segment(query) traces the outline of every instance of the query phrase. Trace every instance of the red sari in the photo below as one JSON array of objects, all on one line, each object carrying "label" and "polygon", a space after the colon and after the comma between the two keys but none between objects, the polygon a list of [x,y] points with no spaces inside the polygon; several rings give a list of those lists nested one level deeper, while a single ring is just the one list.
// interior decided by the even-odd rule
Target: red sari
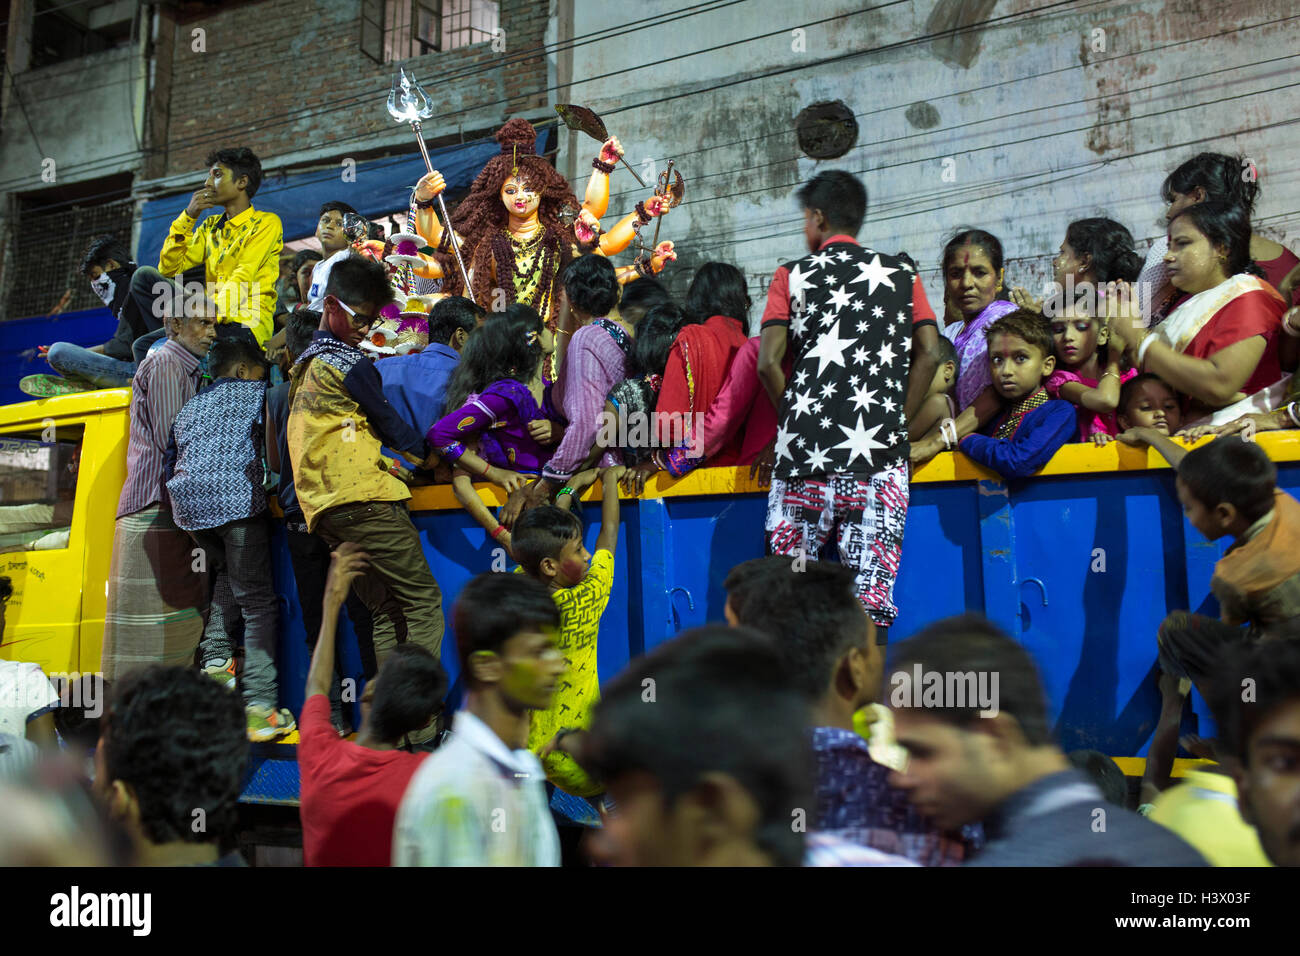
[{"label": "red sari", "polygon": [[[667,443],[672,436],[672,419],[664,417],[675,414],[679,423],[684,415],[688,427],[702,420],[720,391],[736,355],[748,341],[741,321],[730,317],[717,315],[709,318],[704,324],[686,326],[678,335],[670,351],[656,407],[659,416],[657,429],[661,442]],[[736,435],[711,459],[710,464],[719,465],[735,464],[739,457],[742,435]]]}]

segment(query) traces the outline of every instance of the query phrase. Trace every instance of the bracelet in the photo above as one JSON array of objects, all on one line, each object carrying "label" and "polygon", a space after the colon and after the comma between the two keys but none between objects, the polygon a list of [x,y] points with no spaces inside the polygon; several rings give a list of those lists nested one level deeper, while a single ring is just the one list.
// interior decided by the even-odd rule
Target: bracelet
[{"label": "bracelet", "polygon": [[1139,345],[1136,353],[1137,365],[1140,369],[1143,368],[1146,352],[1154,342],[1156,337],[1154,333],[1148,333]]},{"label": "bracelet", "polygon": [[952,418],[946,418],[940,424],[940,434],[945,443],[945,447],[950,451],[958,442],[958,434],[955,422]]},{"label": "bracelet", "polygon": [[1298,429],[1300,427],[1300,403],[1292,402],[1286,406],[1286,412]]},{"label": "bracelet", "polygon": [[649,223],[653,217],[647,211],[643,200],[636,203],[635,209],[639,224],[644,225]]},{"label": "bracelet", "polygon": [[[1284,314],[1281,324],[1284,332],[1291,337],[1300,338],[1300,329],[1295,329],[1286,319],[1286,314]],[[1292,310],[1288,310],[1288,314]]]},{"label": "bracelet", "polygon": [[1122,377],[1118,373],[1111,371],[1107,371],[1102,375],[1098,381],[1098,384],[1107,377],[1114,377],[1119,381]]},{"label": "bracelet", "polygon": [[412,193],[412,201],[417,208],[424,209],[432,208],[436,204],[437,198],[436,196],[426,201],[419,200]]},{"label": "bracelet", "polygon": [[638,275],[644,278],[654,278],[653,266],[648,262],[644,262],[639,258],[633,262],[634,268]]},{"label": "bracelet", "polygon": [[503,524],[498,524],[497,528],[490,533],[490,534],[493,539],[499,539],[500,536],[508,530]]},{"label": "bracelet", "polygon": [[592,168],[607,175],[612,174],[615,169],[615,163],[605,163],[598,157],[592,160]]},{"label": "bracelet", "polygon": [[574,492],[573,488],[569,486],[565,486],[559,490],[556,496],[557,499],[566,495],[574,496]]}]

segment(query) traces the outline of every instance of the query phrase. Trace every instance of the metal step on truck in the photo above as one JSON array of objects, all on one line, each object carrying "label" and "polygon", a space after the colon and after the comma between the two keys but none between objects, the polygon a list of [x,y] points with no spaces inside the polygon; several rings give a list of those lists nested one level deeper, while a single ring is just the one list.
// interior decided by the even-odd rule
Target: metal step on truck
[{"label": "metal step on truck", "polygon": [[[1096,749],[1115,757],[1127,774],[1138,776],[1160,706],[1154,671],[1156,626],[1174,608],[1217,614],[1208,587],[1212,569],[1228,543],[1207,542],[1185,521],[1174,492],[1172,473],[1156,453],[1112,443],[1105,448],[1069,444],[1033,479],[1010,486],[960,455],[944,453],[915,472],[896,599],[901,611],[890,638],[896,642],[937,619],[969,610],[982,611],[1026,646],[1040,665],[1057,734],[1066,749]],[[99,671],[116,507],[125,475],[130,389],[111,389],[0,407],[0,573],[12,583],[0,657],[37,663],[53,675]],[[674,481],[660,474],[639,499],[624,501],[612,599],[601,623],[598,669],[603,682],[631,659],[687,627],[723,619],[723,579],[736,563],[763,554],[766,489],[748,479],[748,468],[713,468]],[[412,516],[448,610],[467,579],[486,570],[509,570],[504,554],[456,503],[449,485],[413,488]],[[283,531],[276,531],[273,566],[280,611],[278,661],[281,704],[300,713],[309,654]],[[243,800],[249,803],[296,805],[299,796],[295,735],[278,744],[253,746]],[[1258,438],[1279,468],[1279,485],[1294,495],[1300,490],[1300,432],[1272,432]],[[349,675],[362,674],[354,636],[344,615],[341,658]],[[459,666],[449,619],[442,654],[457,703]],[[598,485],[587,492],[583,505],[588,547],[598,532]],[[1194,697],[1201,734],[1213,733],[1208,709]],[[489,505],[504,503],[498,488],[479,488]]]}]

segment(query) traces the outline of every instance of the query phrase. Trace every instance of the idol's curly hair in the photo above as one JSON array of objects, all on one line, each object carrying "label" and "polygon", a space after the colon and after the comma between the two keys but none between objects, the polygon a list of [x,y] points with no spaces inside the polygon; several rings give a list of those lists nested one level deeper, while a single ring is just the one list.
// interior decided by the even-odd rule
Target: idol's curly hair
[{"label": "idol's curly hair", "polygon": [[[571,247],[576,241],[572,227],[562,225],[558,217],[561,208],[570,204],[575,211],[581,206],[570,185],[547,160],[536,154],[536,130],[526,119],[516,117],[505,124],[494,134],[502,152],[486,163],[452,217],[453,227],[466,241],[467,266],[473,270],[472,289],[468,296],[478,303],[491,302],[493,297],[492,260],[495,255],[499,267],[505,266],[513,253],[504,230],[508,222],[508,214],[500,198],[500,190],[517,162],[520,177],[539,192],[539,219],[545,229],[543,263],[551,272],[551,302],[555,301],[559,286],[559,278],[571,257]],[[452,269],[446,272],[443,291],[465,295],[462,281],[453,261]],[[514,287],[502,281],[507,302],[514,302]],[[438,252],[450,252],[449,238],[445,238]]]}]

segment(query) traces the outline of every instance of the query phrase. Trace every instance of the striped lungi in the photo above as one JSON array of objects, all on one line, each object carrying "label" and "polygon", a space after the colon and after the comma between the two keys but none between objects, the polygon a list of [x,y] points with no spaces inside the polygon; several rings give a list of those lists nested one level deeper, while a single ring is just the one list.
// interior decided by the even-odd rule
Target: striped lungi
[{"label": "striped lungi", "polygon": [[109,681],[136,667],[150,664],[191,665],[203,631],[209,596],[207,569],[194,571],[196,546],[188,534],[176,526],[169,511],[156,504],[116,520],[112,561],[108,584],[106,616],[101,668]]}]

